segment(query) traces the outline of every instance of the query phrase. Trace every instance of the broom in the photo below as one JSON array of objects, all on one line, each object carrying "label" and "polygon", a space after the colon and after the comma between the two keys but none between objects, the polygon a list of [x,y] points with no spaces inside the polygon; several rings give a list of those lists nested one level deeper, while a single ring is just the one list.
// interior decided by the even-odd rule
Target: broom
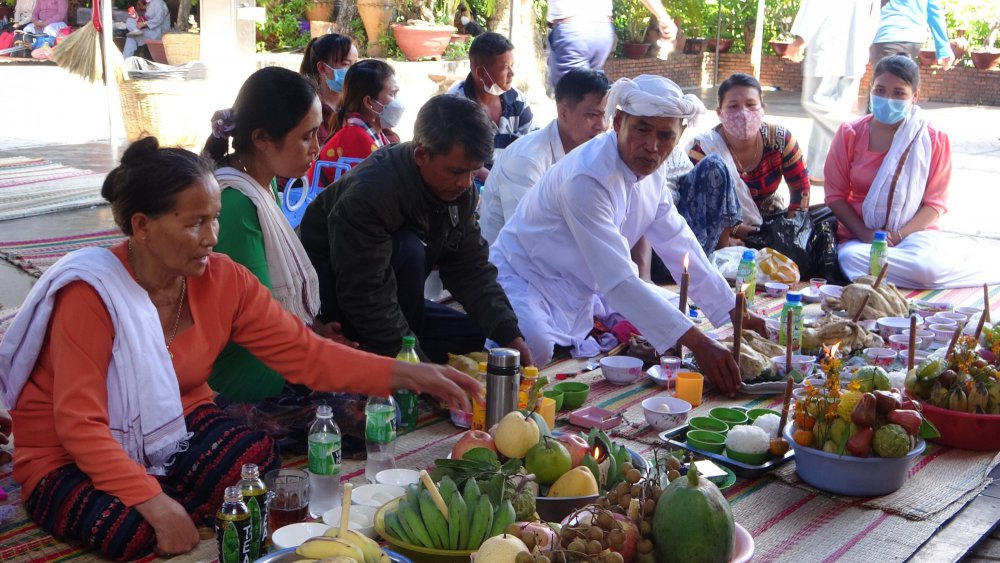
[{"label": "broom", "polygon": [[101,0],[93,0],[92,20],[77,31],[72,33],[56,46],[51,59],[59,66],[91,82],[103,81],[106,85],[102,55],[109,58],[110,67],[113,71],[116,81],[121,81],[126,78],[124,57],[117,48],[108,49],[111,52],[103,52],[101,36],[102,28],[100,9]]}]

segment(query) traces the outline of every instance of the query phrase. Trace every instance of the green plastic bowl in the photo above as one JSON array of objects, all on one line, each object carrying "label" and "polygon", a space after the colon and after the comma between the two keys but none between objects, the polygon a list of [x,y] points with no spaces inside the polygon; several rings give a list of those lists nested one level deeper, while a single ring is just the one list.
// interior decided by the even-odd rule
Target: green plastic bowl
[{"label": "green plastic bowl", "polygon": [[542,392],[544,397],[552,398],[555,402],[556,411],[560,411],[563,409],[564,403],[565,394],[561,391],[553,389]]},{"label": "green plastic bowl", "polygon": [[729,427],[726,423],[714,418],[702,416],[689,419],[689,426],[693,429],[719,433],[724,434],[729,431]]},{"label": "green plastic bowl", "polygon": [[702,430],[689,430],[686,435],[686,441],[689,446],[700,450],[712,453],[721,454],[725,449],[725,443],[726,437],[721,433]]},{"label": "green plastic bowl", "polygon": [[780,417],[780,412],[771,409],[761,408],[755,408],[748,411],[747,410],[747,414],[750,424],[753,424],[758,417],[764,414],[773,414]]},{"label": "green plastic bowl", "polygon": [[553,389],[563,393],[563,408],[572,410],[581,407],[586,401],[589,395],[590,388],[588,384],[580,382],[564,381],[554,384]]},{"label": "green plastic bowl", "polygon": [[762,465],[766,460],[768,455],[767,451],[757,454],[749,454],[735,451],[725,447],[726,456],[729,458],[747,465],[756,466]]},{"label": "green plastic bowl", "polygon": [[728,407],[716,407],[709,411],[710,417],[725,423],[730,429],[735,426],[749,423],[749,419],[746,412],[741,410]]}]

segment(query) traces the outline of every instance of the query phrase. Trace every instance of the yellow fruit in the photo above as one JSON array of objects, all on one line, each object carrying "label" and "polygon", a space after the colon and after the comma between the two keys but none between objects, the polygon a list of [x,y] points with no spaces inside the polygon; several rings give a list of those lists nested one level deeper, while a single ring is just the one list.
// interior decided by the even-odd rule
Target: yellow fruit
[{"label": "yellow fruit", "polygon": [[360,563],[364,561],[364,555],[360,548],[346,541],[336,538],[321,536],[307,540],[296,549],[296,553],[302,557],[316,559],[327,559],[339,556],[350,557]]},{"label": "yellow fruit", "polygon": [[593,495],[598,494],[598,485],[592,472],[584,466],[578,466],[565,473],[557,479],[550,489],[548,495],[550,497],[573,497]]},{"label": "yellow fruit", "polygon": [[500,453],[509,458],[523,458],[526,454],[540,439],[540,431],[534,420],[527,418],[519,411],[512,411],[503,417],[497,425],[494,437],[496,448]]},{"label": "yellow fruit", "polygon": [[838,406],[838,414],[840,418],[847,422],[851,422],[851,415],[856,405],[860,400],[863,394],[859,391],[853,390],[844,390],[841,395],[840,402]]},{"label": "yellow fruit", "polygon": [[[374,540],[355,530],[348,529],[341,540],[346,541],[361,550],[364,556],[364,563],[377,563],[380,559],[382,551],[380,546]],[[339,527],[332,527],[323,534],[328,537],[339,537]]]},{"label": "yellow fruit", "polygon": [[514,536],[504,533],[504,534],[492,537],[483,542],[476,554],[474,555],[476,563],[511,563],[520,551],[529,551],[527,547],[522,540]]}]

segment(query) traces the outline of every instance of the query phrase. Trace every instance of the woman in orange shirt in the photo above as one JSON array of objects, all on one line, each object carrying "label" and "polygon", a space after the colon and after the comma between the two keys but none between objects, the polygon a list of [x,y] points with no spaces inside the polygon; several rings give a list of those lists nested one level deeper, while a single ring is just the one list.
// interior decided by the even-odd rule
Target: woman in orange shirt
[{"label": "woman in orange shirt", "polygon": [[223,489],[239,481],[242,464],[255,463],[264,472],[280,465],[276,449],[268,436],[229,419],[216,407],[207,380],[217,354],[232,339],[291,381],[319,390],[343,390],[383,396],[398,388],[430,393],[465,407],[465,393],[477,393],[479,383],[448,367],[403,363],[359,351],[318,336],[279,304],[249,271],[213,251],[221,194],[210,163],[183,149],[160,149],[154,137],[133,143],[105,181],[102,191],[128,241],[110,249],[85,249],[66,256],[38,281],[0,344],[0,382],[17,437],[13,468],[29,513],[41,528],[58,537],[80,541],[111,559],[135,559],[155,551],[163,556],[186,553],[199,543],[197,527],[208,525],[221,504]]}]

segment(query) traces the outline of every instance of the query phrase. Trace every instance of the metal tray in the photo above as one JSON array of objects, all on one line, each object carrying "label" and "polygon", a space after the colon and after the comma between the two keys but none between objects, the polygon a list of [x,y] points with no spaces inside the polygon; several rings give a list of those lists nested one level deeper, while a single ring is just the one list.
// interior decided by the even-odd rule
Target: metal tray
[{"label": "metal tray", "polygon": [[756,478],[786,463],[794,458],[794,450],[790,447],[788,452],[783,457],[769,460],[761,465],[748,465],[730,458],[722,454],[716,454],[691,447],[686,442],[686,435],[689,429],[689,425],[684,425],[675,429],[662,432],[658,435],[662,441],[672,446],[692,452],[700,456],[732,469],[737,476],[747,478]]},{"label": "metal tray", "polygon": [[[295,547],[290,547],[284,549],[278,550],[258,558],[254,563],[291,563],[303,558],[295,553]],[[412,560],[401,555],[393,551],[383,548],[383,550],[389,557],[391,563],[412,563]]]}]

